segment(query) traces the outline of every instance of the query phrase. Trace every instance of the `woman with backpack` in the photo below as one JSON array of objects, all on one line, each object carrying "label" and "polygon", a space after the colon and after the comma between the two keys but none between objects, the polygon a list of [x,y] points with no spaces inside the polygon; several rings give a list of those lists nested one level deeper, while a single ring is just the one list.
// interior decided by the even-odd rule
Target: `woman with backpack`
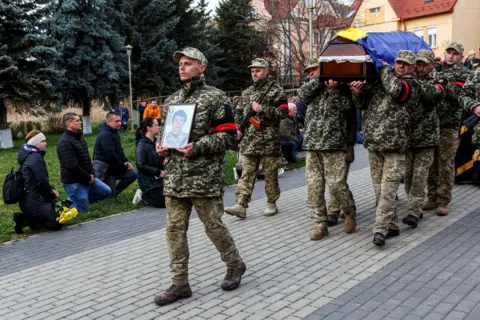
[{"label": "woman with backpack", "polygon": [[60,194],[50,185],[47,167],[44,159],[47,144],[45,135],[37,130],[33,130],[26,135],[25,140],[26,143],[21,146],[18,152],[18,161],[24,186],[25,194],[20,200],[19,205],[22,212],[13,214],[14,224],[14,229],[17,234],[23,233],[23,227],[28,225],[31,228],[45,228],[52,231],[58,231],[64,226],[56,221],[57,216],[54,207],[54,201]]},{"label": "woman with backpack", "polygon": [[163,165],[164,158],[158,155],[156,150],[155,137],[160,133],[160,128],[158,120],[151,117],[146,117],[136,131],[136,138],[138,142],[136,149],[136,164],[138,172],[138,181],[140,188],[136,192],[132,203],[136,205],[142,200],[151,206],[159,208],[165,208],[165,198],[163,194],[163,190],[164,164]]}]

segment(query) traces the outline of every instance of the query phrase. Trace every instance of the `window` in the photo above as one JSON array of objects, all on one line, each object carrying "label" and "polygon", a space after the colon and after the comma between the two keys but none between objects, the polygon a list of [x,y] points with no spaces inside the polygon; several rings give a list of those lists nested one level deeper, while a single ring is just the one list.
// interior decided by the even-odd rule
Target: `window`
[{"label": "window", "polygon": [[380,7],[375,7],[377,8],[372,8],[370,9],[370,13],[375,13],[380,12]]},{"label": "window", "polygon": [[424,3],[430,3],[434,1],[435,0],[425,0]]},{"label": "window", "polygon": [[416,29],[413,31],[415,35],[416,35],[422,39],[423,41],[424,37],[424,29],[422,28],[418,28],[420,29]]},{"label": "window", "polygon": [[433,47],[437,45],[437,34],[436,27],[429,27],[427,28],[428,44],[432,47]]}]

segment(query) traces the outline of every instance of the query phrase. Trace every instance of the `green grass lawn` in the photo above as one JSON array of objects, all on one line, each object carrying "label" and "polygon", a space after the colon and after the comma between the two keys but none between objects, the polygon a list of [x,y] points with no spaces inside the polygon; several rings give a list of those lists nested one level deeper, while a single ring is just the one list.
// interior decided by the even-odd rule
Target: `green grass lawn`
[{"label": "green grass lawn", "polygon": [[[131,202],[138,185],[136,181],[119,196],[115,199],[108,199],[91,205],[91,212],[80,214],[68,224],[76,224],[80,222],[92,220],[117,213],[129,211],[141,207],[141,205],[135,206]],[[67,195],[61,186],[60,179],[60,168],[56,150],[56,145],[61,135],[49,135],[47,138],[47,152],[45,158],[48,168],[50,180],[51,184],[60,192],[60,197],[63,199],[67,198]],[[12,212],[20,212],[18,205],[5,205],[1,197],[2,193],[0,191],[0,242],[18,238],[14,233],[13,229]],[[0,150],[0,176],[2,184],[5,176],[13,167],[15,171],[18,168],[17,157],[18,148],[23,144],[22,139],[15,141],[15,148],[8,150]],[[227,155],[224,170],[224,182],[226,186],[235,184],[233,169],[237,159],[237,152],[228,152]],[[121,133],[121,141],[126,155],[135,168],[135,145],[133,132]],[[93,149],[96,137],[96,134],[84,136],[89,146],[90,155],[93,155]],[[287,170],[291,170],[305,166],[305,159],[301,159],[299,162],[288,167]],[[99,122],[92,126],[95,134],[99,126]],[[24,228],[25,235],[31,234],[30,228]]]}]

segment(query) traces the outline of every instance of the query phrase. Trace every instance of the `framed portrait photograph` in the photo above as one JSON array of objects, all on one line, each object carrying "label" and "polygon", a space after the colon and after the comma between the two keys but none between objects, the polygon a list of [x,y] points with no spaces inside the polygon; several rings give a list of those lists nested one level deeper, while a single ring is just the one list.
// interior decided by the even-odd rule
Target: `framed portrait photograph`
[{"label": "framed portrait photograph", "polygon": [[176,148],[182,148],[186,146],[190,139],[190,135],[196,108],[196,104],[171,104],[169,108],[165,121],[165,125],[161,142],[162,147],[171,149]]}]

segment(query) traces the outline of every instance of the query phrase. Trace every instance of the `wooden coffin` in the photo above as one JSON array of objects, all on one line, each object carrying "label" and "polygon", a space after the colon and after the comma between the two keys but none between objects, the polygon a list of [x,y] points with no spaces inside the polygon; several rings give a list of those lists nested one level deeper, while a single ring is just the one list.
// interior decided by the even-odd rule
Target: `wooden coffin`
[{"label": "wooden coffin", "polygon": [[319,56],[320,68],[320,78],[331,79],[337,81],[345,81],[364,80],[376,77],[376,74],[372,59],[364,48],[360,45],[352,41],[339,37],[331,41]]}]

